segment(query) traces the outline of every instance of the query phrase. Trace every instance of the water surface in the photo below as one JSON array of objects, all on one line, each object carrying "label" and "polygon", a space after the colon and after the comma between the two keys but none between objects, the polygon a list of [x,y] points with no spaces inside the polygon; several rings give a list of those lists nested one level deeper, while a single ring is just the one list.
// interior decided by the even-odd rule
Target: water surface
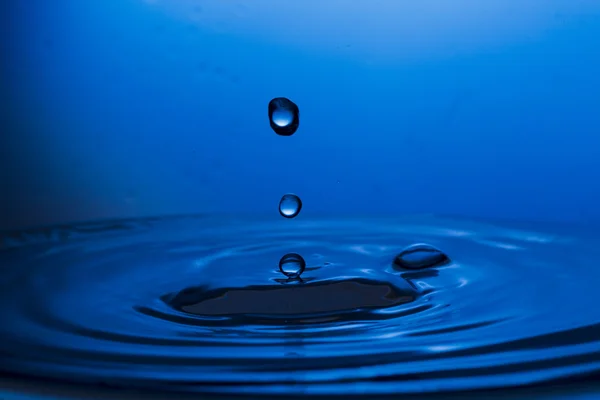
[{"label": "water surface", "polygon": [[[486,222],[424,216],[389,218],[297,219],[293,224],[282,218],[272,219],[192,216],[103,222],[3,233],[0,244],[0,370],[25,376],[130,387],[226,394],[280,395],[429,393],[513,387],[587,376],[600,372],[600,273],[598,268],[600,231],[587,227]],[[402,250],[415,243],[427,243],[444,252],[450,258],[440,265],[416,270],[399,268],[393,261]],[[278,266],[285,254],[300,254],[306,265],[300,276],[287,277]]]}]

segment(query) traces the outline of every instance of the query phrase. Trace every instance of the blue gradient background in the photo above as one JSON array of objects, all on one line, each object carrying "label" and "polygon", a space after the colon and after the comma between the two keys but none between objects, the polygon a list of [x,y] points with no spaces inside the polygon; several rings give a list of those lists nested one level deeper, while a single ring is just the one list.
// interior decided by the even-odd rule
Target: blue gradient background
[{"label": "blue gradient background", "polygon": [[[303,215],[429,213],[536,220],[600,221],[600,0],[431,0],[409,1],[359,0],[251,1],[187,0],[30,0],[2,2],[2,43],[0,171],[0,229],[89,219],[187,213],[274,214],[282,193],[296,192],[304,201]],[[301,128],[292,138],[277,137],[268,126],[267,102],[277,96],[289,97],[301,107]]]}]

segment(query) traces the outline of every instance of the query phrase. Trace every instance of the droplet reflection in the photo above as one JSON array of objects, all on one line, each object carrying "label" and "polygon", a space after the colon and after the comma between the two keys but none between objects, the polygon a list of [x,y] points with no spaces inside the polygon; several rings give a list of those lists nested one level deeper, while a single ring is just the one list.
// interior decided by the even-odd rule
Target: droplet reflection
[{"label": "droplet reflection", "polygon": [[450,261],[449,257],[440,250],[428,244],[415,244],[406,248],[397,255],[394,260],[394,266],[407,269],[420,269],[442,265],[446,264]]},{"label": "droplet reflection", "polygon": [[294,253],[289,253],[282,257],[279,263],[279,268],[281,272],[285,275],[290,278],[296,278],[300,277],[304,270],[306,265],[305,261],[301,255]]},{"label": "droplet reflection", "polygon": [[284,136],[290,136],[294,134],[298,128],[299,124],[299,109],[297,105],[288,99],[283,97],[275,98],[270,101],[268,107],[268,114],[271,128],[279,135]]},{"label": "droplet reflection", "polygon": [[286,218],[293,218],[297,216],[300,212],[302,208],[302,201],[297,195],[293,194],[286,194],[281,198],[279,205],[279,211],[282,216]]}]

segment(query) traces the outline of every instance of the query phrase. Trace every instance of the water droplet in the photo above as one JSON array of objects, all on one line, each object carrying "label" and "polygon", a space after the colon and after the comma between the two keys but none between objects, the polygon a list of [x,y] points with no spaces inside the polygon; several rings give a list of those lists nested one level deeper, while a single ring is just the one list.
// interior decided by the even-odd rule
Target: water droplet
[{"label": "water droplet", "polygon": [[419,269],[442,265],[448,263],[450,260],[448,256],[433,246],[426,244],[415,244],[406,248],[395,257],[394,262],[395,266],[407,269]]},{"label": "water droplet", "polygon": [[304,270],[306,265],[305,261],[301,255],[294,253],[290,253],[283,256],[280,261],[279,266],[280,271],[285,275],[290,278],[298,278],[302,274]]},{"label": "water droplet", "polygon": [[279,205],[279,211],[282,216],[286,218],[293,218],[297,216],[300,212],[302,208],[302,202],[299,197],[294,194],[286,194],[281,198]]},{"label": "water droplet", "polygon": [[293,135],[296,131],[299,125],[299,110],[298,106],[287,98],[279,97],[280,98],[275,98],[270,101],[268,107],[268,114],[271,127],[278,135],[287,136]]}]

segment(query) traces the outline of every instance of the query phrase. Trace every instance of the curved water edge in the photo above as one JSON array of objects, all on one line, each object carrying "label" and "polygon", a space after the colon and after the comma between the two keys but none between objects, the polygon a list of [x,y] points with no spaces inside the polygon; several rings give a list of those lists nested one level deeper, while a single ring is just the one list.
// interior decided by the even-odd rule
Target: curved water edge
[{"label": "curved water edge", "polygon": [[[0,266],[0,370],[29,376],[122,386],[214,393],[295,394],[313,395],[334,393],[363,394],[416,393],[514,387],[600,372],[600,312],[597,285],[600,273],[593,262],[600,256],[600,231],[566,226],[531,227],[420,216],[421,217],[299,220],[292,226],[282,221],[237,218],[181,217],[106,222],[5,233],[1,237]],[[410,245],[427,243],[450,257],[441,264],[421,269],[400,269],[394,259]],[[285,253],[300,253],[307,263],[300,279],[290,279],[279,271],[279,261]]]}]

